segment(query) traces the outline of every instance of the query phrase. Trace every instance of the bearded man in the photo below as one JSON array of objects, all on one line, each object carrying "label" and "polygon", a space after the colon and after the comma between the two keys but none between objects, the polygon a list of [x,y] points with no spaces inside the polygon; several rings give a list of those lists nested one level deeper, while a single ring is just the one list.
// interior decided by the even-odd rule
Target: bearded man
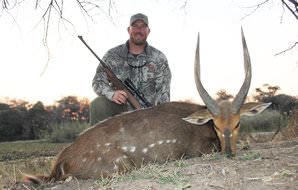
[{"label": "bearded man", "polygon": [[[159,50],[149,45],[147,41],[147,38],[150,32],[148,17],[141,13],[131,16],[129,25],[127,29],[130,38],[123,44],[117,46],[109,50],[102,59],[118,78],[123,81],[129,79],[140,93],[141,91],[144,96],[153,106],[170,101],[170,93],[171,73],[166,56]],[[126,111],[133,110],[133,107],[128,103],[126,91],[118,90],[109,82],[106,74],[100,63],[97,68],[96,73],[92,81],[92,85],[94,92],[99,96],[90,103],[90,121],[92,125],[107,118]],[[136,98],[143,107],[143,102],[137,97]]]}]

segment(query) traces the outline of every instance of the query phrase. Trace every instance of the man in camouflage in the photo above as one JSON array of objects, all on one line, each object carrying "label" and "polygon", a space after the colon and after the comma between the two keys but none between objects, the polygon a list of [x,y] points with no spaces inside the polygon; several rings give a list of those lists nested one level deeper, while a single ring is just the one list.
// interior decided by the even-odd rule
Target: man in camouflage
[{"label": "man in camouflage", "polygon": [[[130,24],[128,28],[129,39],[126,43],[111,49],[104,55],[103,60],[112,70],[115,75],[122,81],[130,79],[139,91],[143,93],[145,97],[152,105],[156,105],[170,101],[170,91],[171,73],[166,56],[162,52],[151,46],[146,41],[150,31],[148,24],[148,19],[146,15],[139,13],[132,16],[130,20]],[[127,94],[122,90],[117,90],[109,82],[101,64],[99,64],[92,82],[92,86],[98,97],[90,103],[90,119],[92,124],[125,111],[132,110],[132,108],[127,101]],[[136,97],[140,104],[145,107],[143,102]]]}]

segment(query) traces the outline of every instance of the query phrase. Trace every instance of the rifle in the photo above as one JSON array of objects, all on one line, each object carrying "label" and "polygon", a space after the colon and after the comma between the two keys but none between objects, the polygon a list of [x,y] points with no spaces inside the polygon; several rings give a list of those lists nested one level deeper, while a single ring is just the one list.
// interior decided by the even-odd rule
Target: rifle
[{"label": "rifle", "polygon": [[139,91],[128,77],[125,81],[124,79],[124,83],[127,88],[130,92],[134,94],[144,103],[146,107],[152,107],[152,104],[145,98],[144,94]]},{"label": "rifle", "polygon": [[[122,90],[125,91],[128,97],[128,102],[136,109],[141,109],[142,107],[135,97],[134,98],[133,93],[137,95],[144,103],[147,107],[151,107],[151,103],[146,100],[143,94],[138,91],[137,90],[132,83],[129,79],[128,78],[129,81],[126,85],[119,79],[117,77],[112,71],[96,54],[88,45],[84,40],[82,36],[78,36],[78,37],[85,45],[91,52],[99,61],[103,68],[109,80],[118,90]],[[130,81],[130,86],[132,84],[132,88],[130,87],[128,86]],[[124,80],[127,81],[127,80],[128,79]]]}]

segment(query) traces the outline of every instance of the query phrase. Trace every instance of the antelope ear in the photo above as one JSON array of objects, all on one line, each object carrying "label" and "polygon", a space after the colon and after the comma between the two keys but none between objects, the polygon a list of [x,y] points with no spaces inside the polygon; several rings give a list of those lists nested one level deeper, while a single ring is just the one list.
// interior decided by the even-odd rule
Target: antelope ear
[{"label": "antelope ear", "polygon": [[240,115],[242,116],[244,115],[249,116],[253,116],[260,113],[266,109],[271,105],[271,101],[270,103],[264,103],[250,102],[252,103],[247,103],[242,106],[240,110]]},{"label": "antelope ear", "polygon": [[195,112],[187,117],[185,118],[181,118],[184,120],[192,124],[198,125],[202,125],[208,122],[208,121],[213,119],[212,115],[208,110],[207,108],[200,110],[196,112]]}]

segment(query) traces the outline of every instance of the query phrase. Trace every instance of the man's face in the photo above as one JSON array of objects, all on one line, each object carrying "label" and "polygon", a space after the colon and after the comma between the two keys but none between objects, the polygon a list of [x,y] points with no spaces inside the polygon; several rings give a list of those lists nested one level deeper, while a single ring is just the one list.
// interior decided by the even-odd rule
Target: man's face
[{"label": "man's face", "polygon": [[149,27],[141,20],[136,20],[132,25],[128,27],[128,32],[130,37],[130,41],[136,45],[144,45],[146,42],[147,36],[149,35],[150,31]]}]

